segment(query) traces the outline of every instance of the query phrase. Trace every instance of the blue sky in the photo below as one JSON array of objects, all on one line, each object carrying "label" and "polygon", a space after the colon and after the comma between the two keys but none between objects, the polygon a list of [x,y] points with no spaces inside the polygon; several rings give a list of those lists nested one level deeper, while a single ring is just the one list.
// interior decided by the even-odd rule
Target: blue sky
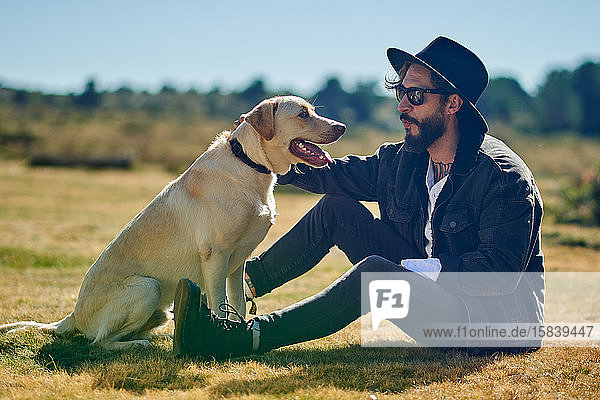
[{"label": "blue sky", "polygon": [[81,91],[86,79],[93,77],[100,89],[115,89],[125,84],[138,89],[158,90],[165,82],[183,89],[194,87],[205,91],[217,84],[227,90],[244,88],[253,78],[262,77],[272,90],[290,88],[307,95],[314,93],[329,75],[337,75],[348,89],[358,80],[380,80],[392,71],[385,56],[385,50],[392,45],[416,54],[438,35],[449,36],[470,48],[482,58],[492,76],[509,75],[519,80],[525,89],[533,91],[549,70],[557,67],[572,68],[584,60],[600,61],[600,0],[572,0],[568,2],[551,0],[453,1],[312,1],[201,1],[56,0],[51,1],[5,0],[0,3],[0,82],[7,86],[32,88],[56,92]]}]

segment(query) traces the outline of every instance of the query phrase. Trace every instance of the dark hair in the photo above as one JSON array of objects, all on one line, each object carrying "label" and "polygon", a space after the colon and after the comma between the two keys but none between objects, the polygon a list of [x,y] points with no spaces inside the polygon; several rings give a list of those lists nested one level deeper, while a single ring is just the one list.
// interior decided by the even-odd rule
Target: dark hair
[{"label": "dark hair", "polygon": [[395,76],[391,79],[390,79],[386,76],[384,79],[384,84],[386,89],[388,90],[392,90],[396,87],[395,86],[401,83],[401,80],[400,80],[398,75],[396,73]]}]

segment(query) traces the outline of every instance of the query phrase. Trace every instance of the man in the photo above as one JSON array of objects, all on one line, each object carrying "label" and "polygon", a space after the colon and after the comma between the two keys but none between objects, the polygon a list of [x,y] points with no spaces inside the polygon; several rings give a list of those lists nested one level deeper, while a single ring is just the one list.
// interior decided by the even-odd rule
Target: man
[{"label": "man", "polygon": [[[395,48],[388,49],[387,56],[398,75],[397,80],[387,82],[387,86],[395,91],[401,120],[406,130],[405,142],[382,145],[373,156],[347,156],[320,170],[301,164],[278,180],[280,184],[291,184],[312,192],[326,194],[292,229],[261,255],[246,262],[247,282],[257,297],[312,269],[335,244],[346,254],[354,266],[320,293],[281,310],[240,322],[219,319],[201,303],[199,287],[189,280],[181,280],[176,296],[174,349],[176,353],[222,358],[265,352],[275,348],[325,336],[340,329],[361,316],[361,272],[404,272],[411,289],[410,312],[398,325],[419,342],[428,343],[417,327],[426,322],[541,322],[543,318],[544,270],[540,241],[542,202],[532,174],[521,159],[499,140],[487,135],[487,123],[474,105],[488,82],[488,74],[482,62],[469,50],[448,38],[438,37],[416,56]],[[377,201],[382,218],[376,218],[358,201]],[[484,273],[486,278],[471,278],[469,273]],[[500,272],[512,273],[505,280]]]}]

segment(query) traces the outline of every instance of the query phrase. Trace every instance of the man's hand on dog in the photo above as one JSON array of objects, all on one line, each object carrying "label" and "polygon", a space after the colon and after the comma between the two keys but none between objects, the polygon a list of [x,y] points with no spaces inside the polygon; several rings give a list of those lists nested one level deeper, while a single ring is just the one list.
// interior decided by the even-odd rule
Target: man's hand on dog
[{"label": "man's hand on dog", "polygon": [[243,114],[241,115],[240,115],[239,119],[234,121],[233,124],[234,130],[244,121],[245,117],[245,115]]}]

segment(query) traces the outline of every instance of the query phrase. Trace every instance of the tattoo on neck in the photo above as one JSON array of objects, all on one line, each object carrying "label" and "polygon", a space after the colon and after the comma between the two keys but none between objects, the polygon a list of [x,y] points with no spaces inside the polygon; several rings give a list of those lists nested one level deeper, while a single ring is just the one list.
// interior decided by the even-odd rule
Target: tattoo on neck
[{"label": "tattoo on neck", "polygon": [[449,174],[451,168],[453,164],[454,163],[450,163],[434,162],[432,161],[433,170],[434,174],[434,182],[436,183]]}]

